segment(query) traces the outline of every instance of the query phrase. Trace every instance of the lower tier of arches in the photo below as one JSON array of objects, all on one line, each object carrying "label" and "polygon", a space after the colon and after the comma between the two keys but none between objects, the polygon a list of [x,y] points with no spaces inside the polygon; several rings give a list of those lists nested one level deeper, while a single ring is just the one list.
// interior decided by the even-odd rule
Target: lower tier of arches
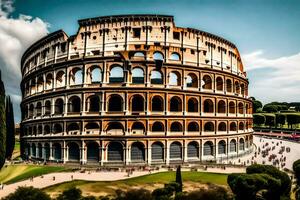
[{"label": "lower tier of arches", "polygon": [[64,139],[60,140],[54,139],[47,140],[41,139],[28,140],[24,141],[24,156],[30,159],[37,159],[47,161],[61,162],[65,163],[70,162],[85,164],[93,163],[102,165],[111,164],[122,164],[126,165],[135,164],[169,164],[173,162],[186,162],[209,161],[214,161],[234,158],[247,153],[252,150],[252,134],[248,134],[234,137],[214,138],[186,138],[182,139],[178,138],[174,139],[165,138],[157,139],[127,139],[122,138],[102,139],[93,139],[89,138],[79,139]]}]

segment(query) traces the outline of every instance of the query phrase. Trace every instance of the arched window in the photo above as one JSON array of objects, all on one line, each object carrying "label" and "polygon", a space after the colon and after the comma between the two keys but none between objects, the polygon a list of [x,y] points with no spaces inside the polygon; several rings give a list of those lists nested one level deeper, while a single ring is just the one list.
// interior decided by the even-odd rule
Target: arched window
[{"label": "arched window", "polygon": [[205,89],[212,89],[212,80],[210,76],[209,75],[205,75],[204,77],[203,75],[203,81],[202,88]]},{"label": "arched window", "polygon": [[56,99],[55,104],[55,114],[63,114],[64,110],[64,101],[60,98],[58,99]]},{"label": "arched window", "polygon": [[56,160],[60,160],[61,158],[61,145],[58,143],[54,143],[52,146],[54,159]]},{"label": "arched window", "polygon": [[87,145],[87,161],[90,162],[98,162],[99,160],[99,146],[97,142],[89,142]]},{"label": "arched window", "polygon": [[207,113],[213,113],[214,112],[214,108],[213,101],[209,99],[206,99],[204,102],[204,112]]},{"label": "arched window", "polygon": [[239,114],[244,114],[244,110],[243,103],[240,102],[238,105],[239,110]]},{"label": "arched window", "polygon": [[244,130],[244,124],[245,123],[241,122],[239,124],[239,130]]},{"label": "arched window", "polygon": [[79,161],[80,159],[80,150],[78,144],[74,142],[70,142],[68,145],[68,151],[69,159],[67,160],[72,161]]},{"label": "arched window", "polygon": [[57,88],[62,87],[66,86],[65,85],[65,75],[64,71],[60,71],[56,73],[56,86]]},{"label": "arched window", "polygon": [[159,96],[154,96],[152,99],[152,111],[155,112],[159,112],[164,111],[164,106],[163,99]]},{"label": "arched window", "polygon": [[141,58],[145,57],[144,53],[142,52],[135,52],[134,55],[134,57],[143,57]]},{"label": "arched window", "polygon": [[98,133],[99,129],[99,125],[96,123],[94,122],[90,122],[85,125],[85,130],[86,134],[94,134]]},{"label": "arched window", "polygon": [[152,72],[151,70],[151,74],[150,78],[151,84],[163,84],[163,77],[161,72],[159,71],[153,70]]},{"label": "arched window", "polygon": [[124,81],[124,75],[123,68],[119,65],[113,65],[110,71],[109,82],[112,83],[123,83]]},{"label": "arched window", "polygon": [[72,70],[71,73],[70,82],[71,80],[71,85],[78,85],[83,83],[83,76],[82,69],[78,68],[76,68]]},{"label": "arched window", "polygon": [[213,132],[214,130],[214,124],[211,122],[206,122],[204,126],[204,131],[207,132]]},{"label": "arched window", "polygon": [[143,112],[145,108],[144,98],[142,96],[138,95],[134,95],[132,98],[132,112]]},{"label": "arched window", "polygon": [[227,79],[226,82],[226,91],[228,92],[232,92],[232,81],[229,79]]},{"label": "arched window", "polygon": [[[50,72],[48,75],[47,73],[46,80],[46,89],[48,90],[53,88],[53,76]],[[55,86],[58,87],[59,87],[59,85]],[[56,79],[57,81],[57,78]]]},{"label": "arched window", "polygon": [[62,125],[60,124],[54,124],[53,129],[53,133],[56,134],[64,132],[63,131]]},{"label": "arched window", "polygon": [[241,87],[241,93],[244,97],[245,93],[245,88],[244,84],[241,84],[240,89]]},{"label": "arched window", "polygon": [[101,69],[97,66],[93,66],[91,70],[91,83],[97,83],[101,82],[102,76]]},{"label": "arched window", "polygon": [[240,94],[240,86],[239,82],[236,81],[235,84],[235,93]]},{"label": "arched window", "polygon": [[45,143],[44,145],[45,157],[46,160],[49,160],[50,156],[50,147],[49,143]]},{"label": "arched window", "polygon": [[35,94],[36,92],[36,82],[34,78],[32,81],[31,79],[31,85],[30,83],[31,90],[31,94]]},{"label": "arched window", "polygon": [[69,100],[69,109],[68,111],[72,113],[77,113],[81,111],[81,101],[79,97],[77,96],[72,96]]},{"label": "arched window", "polygon": [[38,143],[38,156],[39,158],[43,158],[43,148],[41,143]]},{"label": "arched window", "polygon": [[245,149],[245,143],[243,138],[240,138],[239,141],[239,149],[240,151],[244,151]]},{"label": "arched window", "polygon": [[236,152],[236,143],[235,139],[232,139],[229,144],[229,148],[230,152]]},{"label": "arched window", "polygon": [[132,83],[137,84],[143,84],[144,82],[144,72],[142,68],[134,68],[132,71]]},{"label": "arched window", "polygon": [[174,52],[173,52],[170,57],[170,60],[179,61],[180,61],[180,55],[178,53]]},{"label": "arched window", "polygon": [[132,126],[132,128],[131,128],[133,133],[137,133],[144,134],[145,130],[144,124],[141,122],[134,122]]},{"label": "arched window", "polygon": [[213,151],[213,143],[210,141],[208,141],[204,143],[203,150],[203,155],[206,156],[213,156],[214,152]]},{"label": "arched window", "polygon": [[182,147],[181,143],[177,142],[173,142],[172,144],[171,142],[170,149],[170,159],[182,159]]},{"label": "arched window", "polygon": [[36,114],[37,116],[41,116],[42,114],[42,103],[40,102],[38,102],[36,106]]},{"label": "arched window", "polygon": [[199,146],[197,142],[195,141],[191,141],[193,142],[189,142],[187,148],[187,154],[188,158],[199,158]]},{"label": "arched window", "polygon": [[188,101],[188,112],[198,112],[198,102],[196,98],[190,98]]},{"label": "arched window", "polygon": [[119,95],[113,95],[109,98],[108,105],[108,111],[123,111],[123,100],[121,96]]},{"label": "arched window", "polygon": [[153,55],[153,59],[156,60],[164,60],[164,57],[162,53],[160,52],[155,52]]},{"label": "arched window", "polygon": [[110,133],[119,133],[123,134],[124,133],[124,129],[123,125],[119,122],[110,122],[107,127],[106,131]]},{"label": "arched window", "polygon": [[34,106],[32,103],[29,107],[29,113],[28,111],[29,115],[29,118],[32,118],[34,115]]},{"label": "arched window", "polygon": [[190,122],[188,125],[188,131],[191,132],[198,132],[199,130],[199,126],[197,122]]},{"label": "arched window", "polygon": [[36,157],[36,146],[33,142],[32,147],[32,156],[35,157]]},{"label": "arched window", "polygon": [[222,100],[221,99],[218,103],[218,113],[225,113],[226,111],[226,105],[224,101]]},{"label": "arched window", "polygon": [[143,143],[139,142],[134,142],[131,146],[131,159],[133,162],[136,161],[145,161],[145,148]]},{"label": "arched window", "polygon": [[236,123],[235,122],[231,122],[230,125],[230,131],[236,131],[237,129]]},{"label": "arched window", "polygon": [[197,88],[198,86],[198,79],[196,75],[192,73],[191,73],[187,75],[186,82],[186,86],[188,87]]},{"label": "arched window", "polygon": [[100,99],[98,95],[93,95],[89,97],[87,102],[89,106],[88,107],[88,111],[91,112],[99,112],[100,110]]},{"label": "arched window", "polygon": [[37,83],[37,90],[38,92],[42,92],[43,91],[43,87],[44,81],[42,76],[38,78]]},{"label": "arched window", "polygon": [[119,162],[123,161],[123,145],[119,142],[110,142],[107,149],[108,149],[108,161],[112,161]]},{"label": "arched window", "polygon": [[152,160],[156,160],[163,161],[164,159],[164,145],[160,142],[154,142],[151,146],[151,158]]},{"label": "arched window", "polygon": [[80,129],[79,125],[76,123],[70,123],[67,127],[67,128],[68,133],[71,132],[71,134],[77,134],[77,133]]},{"label": "arched window", "polygon": [[219,141],[218,146],[218,154],[226,154],[226,142],[224,140],[220,140],[222,141]]},{"label": "arched window", "polygon": [[220,122],[222,123],[219,123],[218,127],[218,131],[226,131],[226,123],[224,122]]},{"label": "arched window", "polygon": [[180,74],[177,72],[170,72],[169,75],[169,85],[175,86],[179,86],[181,85],[181,81]]},{"label": "arched window", "polygon": [[170,130],[172,132],[182,132],[182,127],[181,123],[177,122],[173,122],[171,125]]},{"label": "arched window", "polygon": [[235,112],[236,109],[235,108],[235,103],[234,102],[230,102],[229,105],[229,113],[231,114],[235,114],[236,110]]},{"label": "arched window", "polygon": [[49,125],[45,125],[44,128],[44,135],[46,135],[50,134],[51,130]]},{"label": "arched window", "polygon": [[217,84],[217,88],[216,89],[220,91],[224,90],[223,89],[223,79],[221,77],[217,77],[216,82]]},{"label": "arched window", "polygon": [[50,115],[51,113],[51,104],[50,100],[47,100],[45,103],[45,115]]},{"label": "arched window", "polygon": [[164,127],[163,123],[159,122],[154,122],[152,126],[152,132],[164,132]]},{"label": "arched window", "polygon": [[176,96],[173,96],[170,101],[170,111],[173,112],[181,112],[182,110],[182,102],[180,98]]}]

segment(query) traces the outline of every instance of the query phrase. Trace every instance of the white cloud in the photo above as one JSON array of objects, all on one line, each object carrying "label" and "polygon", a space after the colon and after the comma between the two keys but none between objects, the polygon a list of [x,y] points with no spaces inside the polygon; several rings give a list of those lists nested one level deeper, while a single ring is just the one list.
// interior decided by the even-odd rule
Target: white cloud
[{"label": "white cloud", "polygon": [[278,101],[300,101],[300,86],[299,88],[300,80],[300,52],[296,54],[292,55],[275,58],[266,58],[262,49],[254,52],[242,56],[244,63],[246,69],[251,78],[250,81],[250,95],[261,99],[265,102]]},{"label": "white cloud", "polygon": [[15,113],[15,117],[20,118],[19,105],[21,99],[20,84],[21,79],[20,62],[21,57],[25,50],[33,43],[48,33],[49,24],[45,22],[39,18],[32,18],[31,16],[21,15],[17,18],[10,17],[11,12],[14,10],[12,0],[0,0],[0,42],[1,46],[0,51],[0,65],[2,73],[2,78],[4,82],[6,89],[6,93],[12,96],[14,101]]}]

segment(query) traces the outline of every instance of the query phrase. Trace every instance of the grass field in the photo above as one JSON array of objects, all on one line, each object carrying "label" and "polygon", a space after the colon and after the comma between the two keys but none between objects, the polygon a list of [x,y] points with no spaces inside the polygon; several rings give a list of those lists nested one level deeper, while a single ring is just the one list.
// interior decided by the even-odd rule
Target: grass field
[{"label": "grass field", "polygon": [[[163,187],[164,184],[175,180],[175,172],[163,172],[139,177],[138,177],[125,180],[108,182],[101,182],[81,181],[77,180],[70,182],[55,185],[44,189],[48,193],[52,196],[55,196],[65,190],[73,186],[79,188],[83,191],[83,195],[92,195],[97,196],[109,194],[114,194],[115,190],[118,189],[126,190],[136,188],[144,188],[150,190],[152,190],[159,187]],[[202,187],[208,183],[220,185],[227,186],[227,175],[225,174],[208,173],[202,172],[182,172],[182,177],[184,185],[184,190],[193,190]]]},{"label": "grass field", "polygon": [[20,155],[20,143],[18,139],[16,138],[14,149],[12,156],[12,159],[18,158]]},{"label": "grass field", "polygon": [[54,172],[59,172],[68,170],[64,167],[60,166],[46,166],[26,165],[8,165],[10,166],[5,166],[1,169],[0,174],[0,182],[8,184],[16,182],[27,179],[33,176],[38,176]]}]

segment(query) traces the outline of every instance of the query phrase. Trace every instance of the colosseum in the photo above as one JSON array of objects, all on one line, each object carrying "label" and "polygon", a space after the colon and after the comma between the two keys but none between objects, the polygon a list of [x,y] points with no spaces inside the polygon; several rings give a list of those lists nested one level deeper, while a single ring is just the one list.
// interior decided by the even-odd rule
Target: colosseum
[{"label": "colosseum", "polygon": [[22,96],[21,148],[23,157],[28,159],[67,163],[92,164],[101,166],[118,165],[168,165],[175,163],[219,162],[223,160],[229,160],[249,153],[252,148],[252,103],[248,95],[248,81],[238,49],[234,44],[223,38],[207,32],[191,28],[176,27],[173,16],[161,15],[119,15],[83,19],[78,21],[79,27],[75,35],[69,36],[61,30],[52,33],[36,42],[26,50],[21,59],[22,80],[21,84]]}]

